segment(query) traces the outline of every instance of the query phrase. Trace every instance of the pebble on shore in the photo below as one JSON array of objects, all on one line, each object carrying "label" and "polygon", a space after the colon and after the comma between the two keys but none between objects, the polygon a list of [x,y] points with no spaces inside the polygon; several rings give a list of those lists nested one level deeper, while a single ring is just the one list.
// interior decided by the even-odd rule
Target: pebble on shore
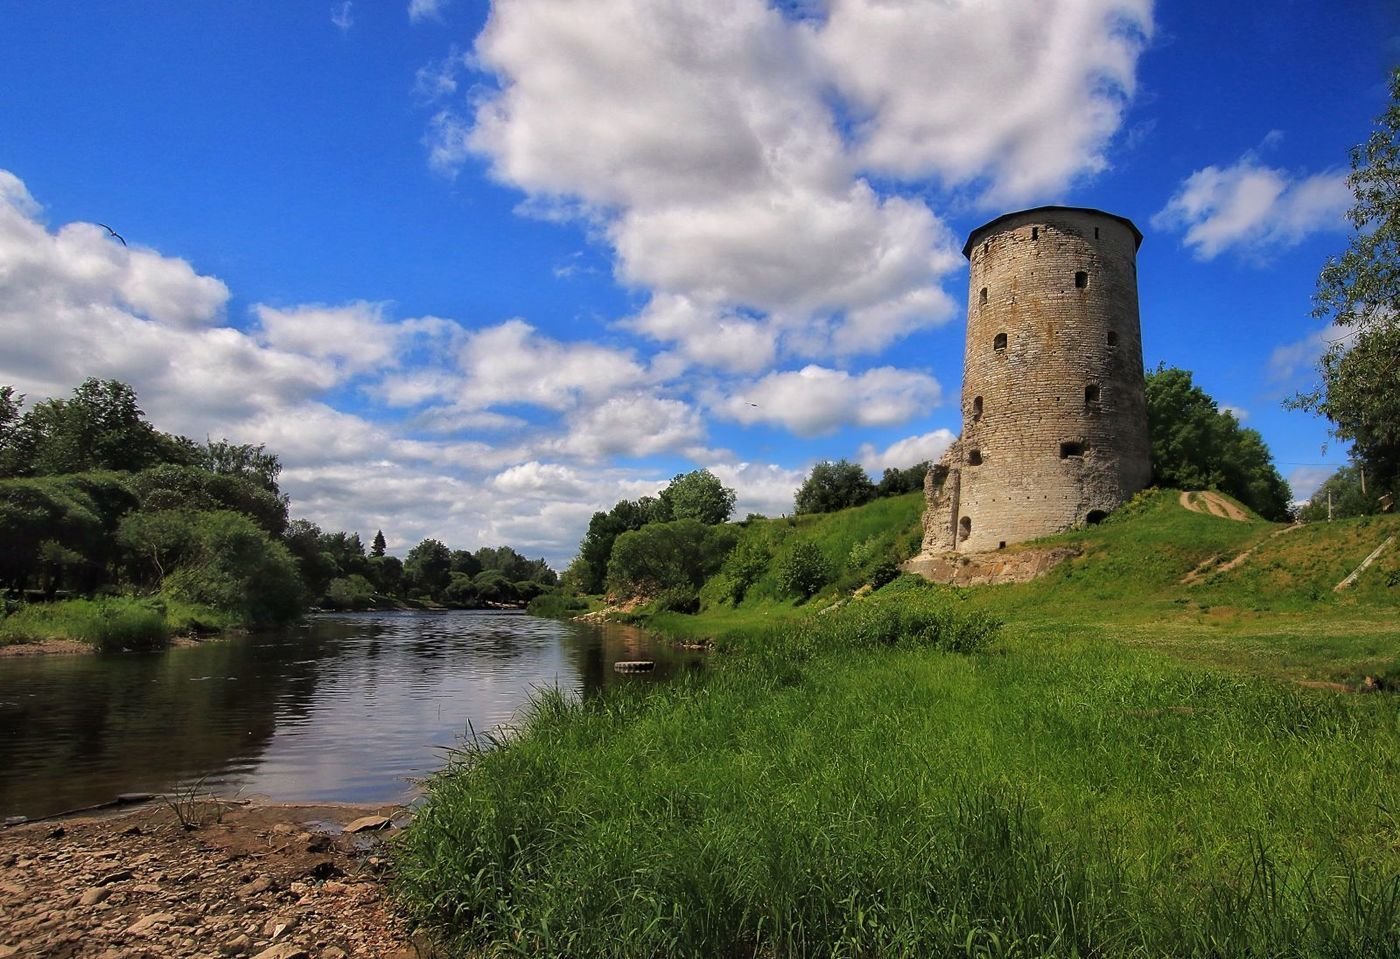
[{"label": "pebble on shore", "polygon": [[193,811],[202,824],[186,830],[170,807],[155,802],[117,815],[21,825],[0,831],[0,959],[153,959],[171,957],[234,957],[241,959],[414,959],[431,953],[413,941],[387,901],[383,881],[386,862],[372,837],[383,832],[333,835],[307,827],[316,822],[346,823],[386,810],[344,807],[232,806],[210,802]]}]

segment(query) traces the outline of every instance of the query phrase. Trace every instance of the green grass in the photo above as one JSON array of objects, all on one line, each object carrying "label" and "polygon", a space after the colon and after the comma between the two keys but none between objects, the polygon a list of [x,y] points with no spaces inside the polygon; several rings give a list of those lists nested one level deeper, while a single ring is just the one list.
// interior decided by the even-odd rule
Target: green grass
[{"label": "green grass", "polygon": [[[883,563],[903,561],[918,551],[922,533],[922,493],[911,493],[877,500],[858,508],[830,514],[808,514],[782,519],[754,520],[742,525],[739,545],[750,539],[763,545],[771,559],[767,569],[748,590],[742,606],[792,602],[778,584],[777,568],[796,542],[814,543],[821,551],[833,572],[832,583],[818,596],[850,591],[868,581],[873,570]],[[707,609],[724,604],[720,576],[711,581],[700,593]]]},{"label": "green grass", "polygon": [[235,617],[226,612],[167,598],[108,597],[97,599],[79,599],[21,605],[0,621],[0,645],[68,639],[84,642],[103,652],[142,651],[165,648],[173,636],[218,633],[238,626]]},{"label": "green grass", "polygon": [[[1180,510],[1173,493],[1151,493],[1102,526],[1053,538],[1081,554],[1036,583],[958,591],[904,579],[831,612],[829,595],[802,607],[761,591],[736,607],[711,605],[699,616],[658,616],[653,626],[717,640],[713,669],[674,684],[577,701],[546,692],[510,741],[463,752],[429,785],[428,801],[398,848],[400,892],[413,914],[467,954],[600,956],[1400,956],[1400,710],[1393,695],[1354,695],[1304,685],[1396,669],[1394,567],[1378,563],[1352,593],[1330,588],[1397,525],[1393,518],[1273,536],[1274,524],[1238,523]],[[1180,579],[1215,555],[1214,567],[1254,545],[1251,562],[1188,587]],[[837,549],[835,524],[864,522],[857,511],[807,522],[806,532]]]},{"label": "green grass", "polygon": [[[1294,528],[1258,520],[1242,523],[1181,509],[1175,491],[1149,491],[1101,525],[1011,549],[1068,544],[1081,552],[1034,583],[967,589],[968,602],[1004,617],[1017,632],[1041,641],[1066,634],[1163,652],[1187,664],[1217,667],[1252,676],[1312,683],[1359,684],[1365,676],[1400,677],[1400,648],[1393,625],[1400,611],[1400,550],[1393,546],[1348,590],[1338,594],[1332,589],[1390,534],[1400,534],[1400,517],[1374,517]],[[1225,572],[1221,568],[1252,547],[1248,560]],[[1198,568],[1204,573],[1193,585],[1181,581]]]},{"label": "green grass", "polygon": [[169,642],[170,630],[160,605],[152,601],[121,597],[91,600],[80,599],[40,604],[25,604],[0,621],[0,644],[36,642],[53,639],[72,639],[88,643],[101,651],[142,650],[162,648]]}]

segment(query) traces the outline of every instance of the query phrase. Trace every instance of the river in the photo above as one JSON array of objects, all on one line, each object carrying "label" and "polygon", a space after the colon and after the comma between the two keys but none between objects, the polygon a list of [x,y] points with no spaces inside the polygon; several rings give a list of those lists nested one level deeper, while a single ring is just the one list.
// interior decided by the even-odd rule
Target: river
[{"label": "river", "polygon": [[[534,690],[552,685],[586,696],[616,682],[654,682],[699,665],[703,655],[676,650],[635,629],[545,620],[514,612],[475,611],[438,613],[402,612],[313,616],[292,628],[144,655],[19,657],[0,659],[0,817],[37,817],[113,799],[120,793],[196,789],[226,796],[289,802],[391,803],[411,800],[417,781],[441,766],[447,751],[471,730],[484,733],[516,719]],[[656,672],[641,678],[614,673],[614,661],[643,658],[657,661]]]}]

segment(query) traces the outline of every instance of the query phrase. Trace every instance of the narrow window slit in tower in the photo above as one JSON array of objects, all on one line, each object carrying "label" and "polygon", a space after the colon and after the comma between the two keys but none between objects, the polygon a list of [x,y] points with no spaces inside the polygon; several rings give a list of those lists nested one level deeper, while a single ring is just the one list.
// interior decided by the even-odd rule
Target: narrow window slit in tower
[{"label": "narrow window slit in tower", "polygon": [[988,301],[988,288],[984,287],[980,289],[979,300],[979,304],[985,305]]},{"label": "narrow window slit in tower", "polygon": [[1086,288],[1088,283],[1088,273],[1084,271],[1079,271],[1075,273],[1075,287],[1081,289]]},{"label": "narrow window slit in tower", "polygon": [[1004,351],[1007,347],[1007,334],[1003,332],[996,334],[994,341],[994,350],[999,351]]},{"label": "narrow window slit in tower", "polygon": [[1032,240],[1038,240],[1038,227],[1032,227]]},{"label": "narrow window slit in tower", "polygon": [[969,516],[963,516],[960,521],[960,537],[965,540],[970,535],[972,527],[972,522]]},{"label": "narrow window slit in tower", "polygon": [[1074,441],[1065,441],[1060,444],[1060,458],[1079,457],[1083,456],[1084,450],[1082,443]]},{"label": "narrow window slit in tower", "polygon": [[982,456],[979,449],[970,449],[967,455],[967,464],[973,466],[980,466],[982,463]]},{"label": "narrow window slit in tower", "polygon": [[1100,388],[1098,384],[1087,384],[1085,387],[1085,401],[1086,405],[1090,405],[1097,404],[1100,399]]},{"label": "narrow window slit in tower", "polygon": [[1117,346],[1118,338],[1116,331],[1109,331],[1107,334],[1107,346]]},{"label": "narrow window slit in tower", "polygon": [[973,399],[972,416],[974,422],[979,422],[983,414],[983,399],[980,395]]},{"label": "narrow window slit in tower", "polygon": [[1100,228],[1095,226],[1094,231],[1094,238],[1099,240],[1100,236]]}]

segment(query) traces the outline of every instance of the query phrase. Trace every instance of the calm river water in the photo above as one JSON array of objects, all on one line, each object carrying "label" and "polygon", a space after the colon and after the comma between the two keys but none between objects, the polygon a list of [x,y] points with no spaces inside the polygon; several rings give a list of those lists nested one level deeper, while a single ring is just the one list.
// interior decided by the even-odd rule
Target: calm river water
[{"label": "calm river water", "polygon": [[[610,683],[655,681],[700,664],[700,654],[680,652],[627,627],[596,627],[500,612],[394,613],[313,616],[297,628],[148,655],[19,657],[0,659],[0,817],[45,815],[111,799],[123,792],[161,792],[202,782],[201,791],[285,801],[392,802],[411,798],[414,782],[441,766],[447,748],[459,743],[470,727],[481,733],[516,718],[534,688],[556,686],[588,696]],[[615,660],[653,658],[659,667],[648,679],[614,673]]]}]

